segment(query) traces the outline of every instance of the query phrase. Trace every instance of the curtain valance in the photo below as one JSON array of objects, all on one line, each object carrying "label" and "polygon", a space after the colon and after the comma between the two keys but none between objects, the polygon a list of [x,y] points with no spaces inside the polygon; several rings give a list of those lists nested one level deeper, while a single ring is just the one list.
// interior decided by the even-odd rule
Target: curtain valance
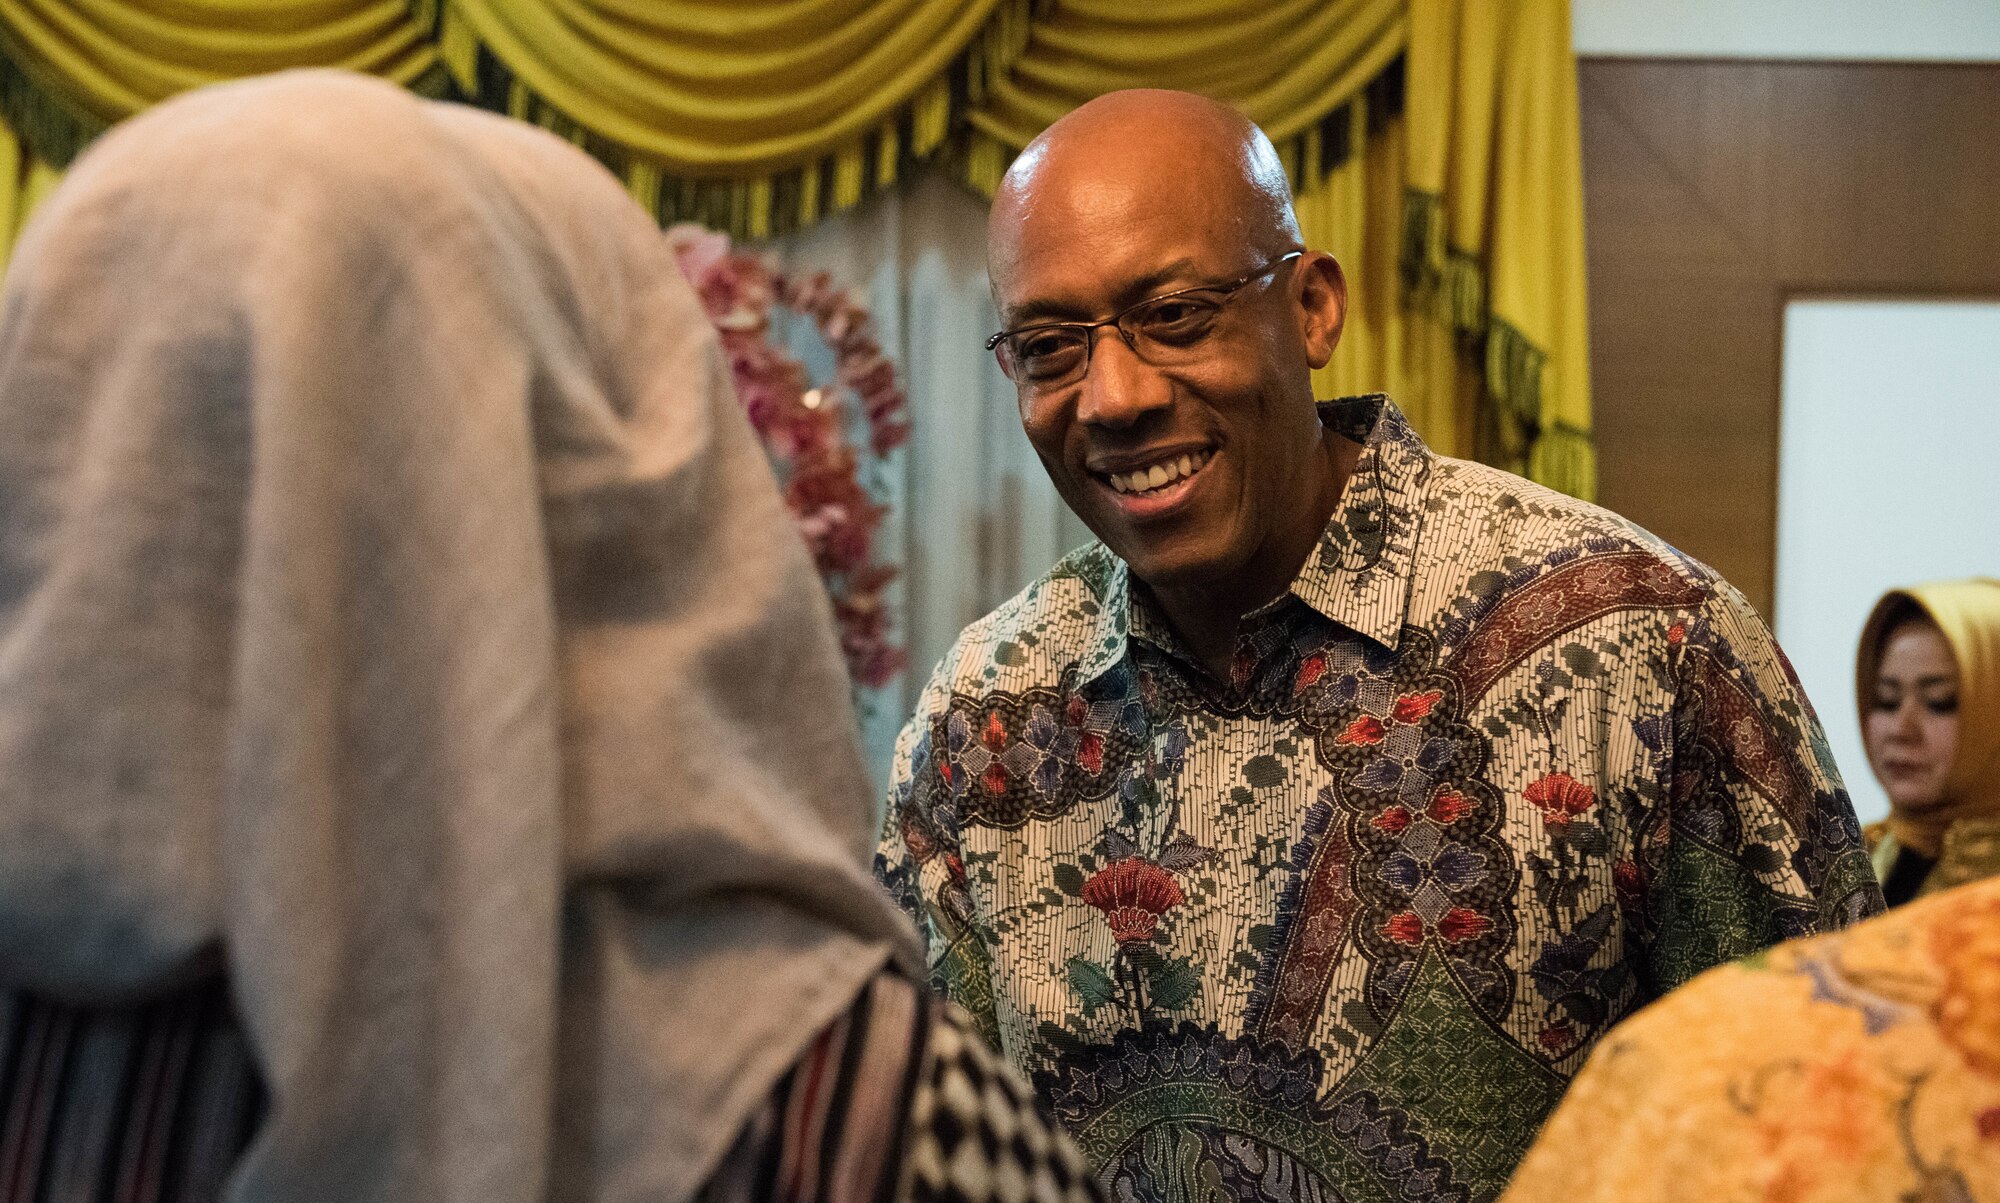
[{"label": "curtain valance", "polygon": [[404,0],[0,0],[0,113],[44,161],[61,167],[101,129],[175,93],[223,80],[301,66],[337,67],[377,75],[433,93],[443,85],[433,38]]},{"label": "curtain valance", "polygon": [[1230,102],[1267,131],[1300,184],[1345,157],[1344,124],[1331,137],[1321,127],[1402,54],[1407,41],[1406,0],[1286,0],[1245,3],[1162,3],[1135,5],[1117,0],[1067,0],[1036,19],[1029,45],[981,103],[969,111],[965,136],[967,181],[990,195],[1011,157],[1046,126],[1078,105],[1104,92],[1133,87],[1162,87],[1198,92]]},{"label": "curtain valance", "polygon": [[850,206],[929,161],[989,196],[1014,154],[1052,121],[1093,96],[1133,85],[1184,88],[1234,103],[1272,135],[1293,176],[1309,241],[1339,253],[1358,283],[1346,348],[1322,377],[1326,388],[1390,388],[1436,447],[1510,466],[1580,496],[1593,492],[1578,131],[1567,0],[773,0],[753,5],[694,0],[0,0],[0,246],[81,146],[108,124],[188,87],[287,67],[344,66],[555,128],[605,161],[662,221],[693,220],[752,240],[777,236]]}]

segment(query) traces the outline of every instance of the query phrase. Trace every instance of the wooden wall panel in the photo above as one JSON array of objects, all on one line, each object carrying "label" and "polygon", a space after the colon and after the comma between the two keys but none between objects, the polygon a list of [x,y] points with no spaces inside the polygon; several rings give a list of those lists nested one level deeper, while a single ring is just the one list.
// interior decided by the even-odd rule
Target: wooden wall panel
[{"label": "wooden wall panel", "polygon": [[2000,295],[2000,65],[1585,59],[1579,64],[1595,412],[1602,502],[1716,567],[1769,616],[1775,575],[1776,481],[1782,313],[1788,297],[1816,294]]}]

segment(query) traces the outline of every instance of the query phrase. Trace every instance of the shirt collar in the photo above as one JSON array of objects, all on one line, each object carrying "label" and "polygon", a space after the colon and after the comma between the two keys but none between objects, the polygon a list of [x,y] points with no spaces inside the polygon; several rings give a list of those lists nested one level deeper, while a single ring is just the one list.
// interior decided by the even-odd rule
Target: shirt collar
[{"label": "shirt collar", "polygon": [[[1414,577],[1422,491],[1434,457],[1386,394],[1368,394],[1319,403],[1322,424],[1364,445],[1356,467],[1326,528],[1286,593],[1319,614],[1392,650],[1398,645]],[[1105,674],[1125,656],[1131,636],[1171,649],[1177,641],[1167,623],[1132,589],[1127,564],[1104,550],[1093,590],[1100,607],[1087,651],[1078,664],[1079,685]],[[1257,613],[1267,613],[1285,603],[1280,597]]]}]

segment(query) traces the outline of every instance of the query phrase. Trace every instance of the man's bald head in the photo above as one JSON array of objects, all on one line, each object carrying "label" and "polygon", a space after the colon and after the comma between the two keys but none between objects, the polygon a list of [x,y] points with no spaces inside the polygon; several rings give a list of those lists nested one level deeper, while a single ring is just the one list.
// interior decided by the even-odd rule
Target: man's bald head
[{"label": "man's bald head", "polygon": [[999,292],[1023,255],[1035,255],[1046,238],[1066,239],[1078,232],[1077,219],[1170,210],[1212,241],[1228,242],[1252,259],[1266,258],[1302,244],[1287,178],[1274,147],[1257,126],[1223,103],[1185,92],[1137,88],[1109,94],[1086,103],[1052,124],[1019,155],[1001,183],[989,221],[989,263]]}]

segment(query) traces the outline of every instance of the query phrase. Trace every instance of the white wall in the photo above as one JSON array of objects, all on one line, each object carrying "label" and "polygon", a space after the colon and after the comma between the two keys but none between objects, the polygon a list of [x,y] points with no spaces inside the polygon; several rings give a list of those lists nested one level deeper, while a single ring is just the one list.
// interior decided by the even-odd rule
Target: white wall
[{"label": "white wall", "polygon": [[1579,55],[1839,59],[2000,61],[2000,0],[1571,0],[1574,46]]},{"label": "white wall", "polygon": [[1786,308],[1783,349],[1775,628],[1826,728],[1835,754],[1864,823],[1886,814],[1886,798],[1869,772],[1861,744],[1853,681],[1854,648],[1863,620],[1880,594],[1893,586],[1967,575],[2000,576],[2000,302],[1795,301]]}]

